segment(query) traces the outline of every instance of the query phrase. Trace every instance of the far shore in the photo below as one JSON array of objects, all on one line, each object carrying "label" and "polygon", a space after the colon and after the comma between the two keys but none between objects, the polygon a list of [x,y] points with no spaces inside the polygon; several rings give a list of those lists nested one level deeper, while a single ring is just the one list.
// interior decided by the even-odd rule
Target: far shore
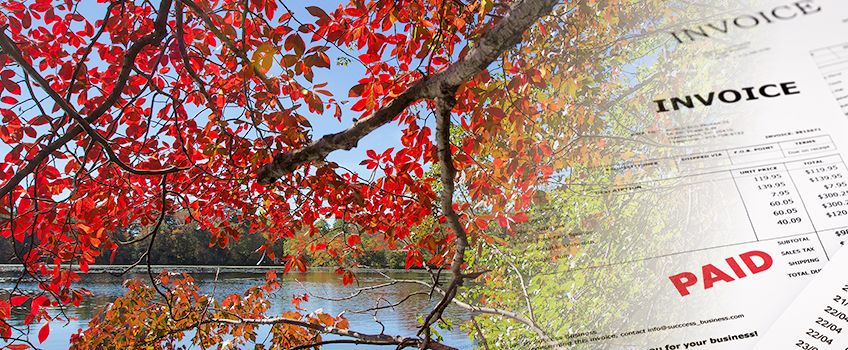
[{"label": "far shore", "polygon": [[[282,271],[284,267],[282,265],[272,266],[267,265],[255,266],[217,266],[205,265],[201,266],[197,265],[152,265],[150,269],[157,273],[164,271],[179,273],[231,273],[235,272],[246,273],[264,273],[271,270]],[[89,265],[88,274],[111,273],[120,273],[130,266],[128,265]],[[395,273],[427,273],[422,269],[416,269],[406,270],[402,269],[372,268],[361,267],[352,269],[357,273],[372,273],[376,272]],[[18,264],[0,264],[0,273],[20,272],[23,268]],[[334,272],[336,267],[310,267],[306,273],[313,272]],[[133,269],[132,273],[137,273],[146,272],[146,265],[138,265]],[[74,264],[73,271],[80,271],[79,267]],[[290,271],[289,274],[300,274],[300,271]],[[443,271],[442,274],[449,274],[449,271]]]}]

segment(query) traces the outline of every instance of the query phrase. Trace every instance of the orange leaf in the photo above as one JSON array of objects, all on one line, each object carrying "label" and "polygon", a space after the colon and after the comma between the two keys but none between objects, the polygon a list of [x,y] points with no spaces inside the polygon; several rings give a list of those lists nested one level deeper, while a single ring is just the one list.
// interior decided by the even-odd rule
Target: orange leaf
[{"label": "orange leaf", "polygon": [[341,318],[336,324],[336,328],[344,330],[349,328],[349,321],[345,318]]},{"label": "orange leaf", "polygon": [[335,321],[333,317],[328,314],[323,313],[319,313],[315,316],[317,316],[321,323],[322,323],[326,326],[330,326],[334,325]]}]

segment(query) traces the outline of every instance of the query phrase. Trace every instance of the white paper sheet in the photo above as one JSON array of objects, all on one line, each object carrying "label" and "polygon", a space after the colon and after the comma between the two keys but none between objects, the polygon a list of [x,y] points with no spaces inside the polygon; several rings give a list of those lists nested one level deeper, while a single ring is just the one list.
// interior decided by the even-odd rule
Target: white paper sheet
[{"label": "white paper sheet", "polygon": [[[763,1],[717,14],[701,24],[681,26],[669,32],[680,45],[700,45],[704,50],[703,69],[712,72],[726,70],[714,83],[690,87],[685,84],[662,96],[639,96],[659,121],[634,132],[632,136],[666,145],[661,157],[617,164],[633,181],[600,191],[625,196],[656,191],[659,209],[665,201],[675,207],[690,206],[674,226],[685,234],[669,244],[641,244],[657,238],[623,230],[615,235],[581,233],[586,253],[599,258],[559,274],[601,270],[631,273],[627,256],[603,256],[607,245],[628,244],[650,251],[647,257],[638,259],[644,275],[636,279],[655,289],[649,300],[630,300],[629,314],[610,323],[576,326],[568,337],[559,337],[560,344],[575,349],[751,349],[798,294],[824,268],[848,238],[848,109],[848,4],[841,0],[811,0],[807,1]],[[573,298],[574,310],[582,307],[579,298]],[[782,343],[768,349],[791,349]]]}]

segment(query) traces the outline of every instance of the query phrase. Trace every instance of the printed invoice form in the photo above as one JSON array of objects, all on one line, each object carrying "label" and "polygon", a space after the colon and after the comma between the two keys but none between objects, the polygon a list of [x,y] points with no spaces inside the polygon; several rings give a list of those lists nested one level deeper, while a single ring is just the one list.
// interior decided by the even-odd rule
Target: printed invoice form
[{"label": "printed invoice form", "polygon": [[[607,177],[610,181],[571,187],[581,196],[601,196],[612,207],[602,216],[586,214],[581,220],[585,225],[550,239],[578,246],[579,256],[568,267],[561,264],[537,272],[561,276],[564,282],[579,274],[581,283],[552,307],[560,308],[564,319],[581,321],[544,340],[532,339],[515,347],[547,346],[574,349],[752,349],[789,304],[829,261],[848,238],[848,68],[848,5],[844,0],[768,0],[715,11],[701,21],[663,29],[674,47],[695,52],[694,66],[683,65],[682,73],[695,75],[660,92],[635,93],[632,98],[643,101],[645,122],[624,136],[641,141],[633,144],[639,155],[595,170],[603,175],[585,175],[586,180]],[[595,312],[595,318],[572,316]],[[569,212],[570,217],[581,217],[581,213]],[[770,349],[793,348],[791,344]]]},{"label": "printed invoice form", "polygon": [[848,250],[844,250],[836,255],[818,276],[809,284],[758,343],[756,350],[785,349],[822,350],[841,350],[848,349],[848,272]]}]

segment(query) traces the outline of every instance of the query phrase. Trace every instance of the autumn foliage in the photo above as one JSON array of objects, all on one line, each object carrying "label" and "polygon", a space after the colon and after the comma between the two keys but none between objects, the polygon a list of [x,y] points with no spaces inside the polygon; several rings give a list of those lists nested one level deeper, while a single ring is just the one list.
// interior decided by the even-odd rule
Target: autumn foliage
[{"label": "autumn foliage", "polygon": [[[464,279],[476,279],[484,270],[467,271],[465,259],[480,244],[496,244],[528,220],[528,209],[546,202],[545,185],[571,164],[596,161],[585,149],[605,147],[598,142],[569,142],[600,127],[586,85],[605,92],[614,90],[577,71],[619,72],[591,56],[564,59],[572,37],[591,42],[582,45],[617,50],[618,19],[610,17],[619,1],[561,3],[551,1],[355,0],[330,7],[269,0],[100,0],[96,3],[71,0],[1,0],[0,5],[0,115],[0,150],[4,158],[0,168],[0,235],[13,240],[24,253],[18,258],[28,278],[37,280],[42,293],[32,297],[15,291],[0,303],[0,320],[9,319],[13,308],[29,307],[26,324],[39,325],[38,341],[48,336],[52,319],[43,306],[77,305],[90,293],[74,285],[97,257],[121,254],[123,245],[153,246],[166,215],[211,232],[210,245],[226,247],[246,233],[266,239],[259,251],[286,271],[308,269],[303,252],[330,256],[344,284],[357,283],[353,256],[363,249],[361,234],[379,238],[387,249],[405,251],[407,268],[454,271],[439,282],[446,305],[461,292]],[[215,301],[199,293],[191,277],[151,273],[149,281],[128,283],[129,292],[73,340],[81,348],[98,348],[104,344],[171,344],[193,329],[196,344],[219,344],[225,335],[244,342],[260,324],[273,324],[273,349],[320,344],[324,333],[396,346],[448,348],[430,338],[429,327],[440,318],[442,303],[429,314],[418,337],[355,336],[345,317],[294,309],[281,315],[269,315],[265,295],[277,287],[275,276],[243,295]],[[397,147],[359,152],[362,170],[348,169],[325,156],[335,150],[354,148],[360,139],[385,124],[393,124],[401,132]],[[328,87],[333,75],[362,72],[355,84],[341,93]],[[358,230],[327,237],[317,225],[326,220],[346,222]],[[334,122],[340,134],[320,138],[311,126],[317,120]],[[29,342],[26,332],[0,323],[1,336]],[[304,244],[279,256],[273,247],[296,237]],[[141,270],[157,252],[149,249],[133,259]],[[129,237],[115,234],[132,224],[144,228]],[[565,151],[576,155],[563,161]]]}]

